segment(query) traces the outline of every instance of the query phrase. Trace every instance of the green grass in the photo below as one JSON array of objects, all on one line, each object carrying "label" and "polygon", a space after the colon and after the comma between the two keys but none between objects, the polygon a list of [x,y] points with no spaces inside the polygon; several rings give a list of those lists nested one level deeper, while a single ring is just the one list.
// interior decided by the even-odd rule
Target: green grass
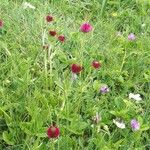
[{"label": "green grass", "polygon": [[[22,8],[22,1],[17,1],[1,0],[0,5],[0,17],[4,22],[4,26],[0,33],[0,149],[5,150],[46,150],[50,149],[69,150],[150,150],[150,114],[150,50],[150,5],[148,0],[84,0],[53,0],[49,1],[45,0],[29,0],[36,8],[35,10]],[[57,123],[61,133],[59,138],[54,140],[48,139],[46,134],[47,128],[51,125],[53,121]],[[82,64],[84,68],[76,81],[72,82],[70,67],[72,63]],[[60,34],[64,34],[67,40],[62,44],[48,35],[48,30],[55,30]],[[86,34],[79,32],[79,27],[85,21],[89,21],[95,29],[91,32]],[[130,126],[130,121],[134,118],[139,120],[141,127],[139,131],[133,132]],[[123,119],[126,124],[126,129],[121,129],[117,128],[112,120],[118,117]],[[128,93],[139,93],[143,98],[142,102],[138,103],[128,98]],[[100,84],[106,84],[110,87],[110,92],[104,95],[99,93]],[[100,61],[102,65],[101,69],[95,71],[91,66],[91,62],[96,59]],[[92,119],[96,112],[100,113],[102,120],[97,124],[93,124]],[[49,14],[54,15],[54,22],[50,24],[46,24],[45,17]],[[128,34],[132,32],[136,34],[136,40],[131,42],[127,39]],[[42,49],[43,42],[52,46],[48,51]],[[119,37],[116,36],[116,31],[121,31],[123,36]],[[112,15],[117,12],[117,16]]]}]

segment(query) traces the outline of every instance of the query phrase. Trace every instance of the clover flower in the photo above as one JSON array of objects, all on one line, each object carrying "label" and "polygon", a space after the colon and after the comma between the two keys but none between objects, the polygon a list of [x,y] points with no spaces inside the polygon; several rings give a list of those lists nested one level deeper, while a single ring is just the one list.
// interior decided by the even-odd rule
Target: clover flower
[{"label": "clover flower", "polygon": [[92,26],[88,23],[83,23],[80,27],[80,31],[84,32],[85,33],[90,32],[92,30]]},{"label": "clover flower", "polygon": [[96,69],[100,68],[101,66],[100,62],[95,60],[92,62],[92,66]]},{"label": "clover flower", "polygon": [[46,17],[46,21],[48,22],[52,22],[54,20],[52,16],[48,15]]},{"label": "clover flower", "polygon": [[136,131],[140,129],[140,125],[138,121],[136,119],[132,119],[131,122],[131,127],[133,131]]},{"label": "clover flower", "polygon": [[130,33],[128,36],[128,40],[132,41],[136,39],[136,38],[134,34],[135,33]]},{"label": "clover flower", "polygon": [[49,33],[51,36],[55,36],[57,34],[56,31],[49,31]]},{"label": "clover flower", "polygon": [[59,41],[63,43],[65,40],[65,36],[63,35],[59,35],[58,38]]},{"label": "clover flower", "polygon": [[80,73],[83,68],[81,65],[75,64],[73,64],[72,63],[71,68],[72,73],[76,74]]},{"label": "clover flower", "polygon": [[109,91],[109,89],[107,85],[105,85],[101,87],[100,90],[100,91],[102,94],[110,92]]},{"label": "clover flower", "polygon": [[60,134],[60,129],[54,125],[53,125],[49,127],[47,131],[48,138],[57,138]]}]

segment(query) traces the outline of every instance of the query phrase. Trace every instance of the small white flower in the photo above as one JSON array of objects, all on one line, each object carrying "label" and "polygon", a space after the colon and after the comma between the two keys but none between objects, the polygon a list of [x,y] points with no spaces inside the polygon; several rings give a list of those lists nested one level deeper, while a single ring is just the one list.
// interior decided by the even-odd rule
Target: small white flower
[{"label": "small white flower", "polygon": [[5,79],[5,83],[8,84],[11,82],[11,81],[7,79],[6,81]]},{"label": "small white flower", "polygon": [[94,124],[92,124],[91,127],[94,128]]},{"label": "small white flower", "polygon": [[109,131],[108,125],[104,125],[103,129],[104,127],[104,130]]},{"label": "small white flower", "polygon": [[117,31],[116,34],[116,36],[120,37],[121,35],[122,37],[122,33],[119,31]]},{"label": "small white flower", "polygon": [[145,27],[146,25],[144,22],[141,26],[141,27]]},{"label": "small white flower", "polygon": [[119,119],[114,120],[116,119],[113,119],[113,123],[119,128],[124,129],[125,128],[125,124],[122,120],[121,122]]},{"label": "small white flower", "polygon": [[78,76],[76,75],[78,74],[72,73],[72,80],[76,80]]},{"label": "small white flower", "polygon": [[26,8],[35,9],[35,6],[34,6],[27,2],[24,2],[23,5],[23,9],[28,9]]},{"label": "small white flower", "polygon": [[137,101],[141,101],[142,99],[140,95],[141,94],[136,94],[130,93],[129,95],[129,99],[133,99]]}]

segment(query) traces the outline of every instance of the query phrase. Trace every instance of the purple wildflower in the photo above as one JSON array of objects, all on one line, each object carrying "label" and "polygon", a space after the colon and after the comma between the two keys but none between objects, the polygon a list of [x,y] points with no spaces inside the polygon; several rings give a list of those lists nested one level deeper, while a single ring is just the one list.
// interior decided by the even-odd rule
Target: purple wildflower
[{"label": "purple wildflower", "polygon": [[128,36],[128,40],[132,41],[136,39],[136,38],[134,34],[135,33],[130,33]]},{"label": "purple wildflower", "polygon": [[103,93],[108,93],[109,92],[109,88],[107,86],[103,86],[100,88],[100,92]]},{"label": "purple wildflower", "polygon": [[140,125],[138,121],[136,119],[132,119],[131,122],[131,126],[133,131],[136,131],[140,129]]}]

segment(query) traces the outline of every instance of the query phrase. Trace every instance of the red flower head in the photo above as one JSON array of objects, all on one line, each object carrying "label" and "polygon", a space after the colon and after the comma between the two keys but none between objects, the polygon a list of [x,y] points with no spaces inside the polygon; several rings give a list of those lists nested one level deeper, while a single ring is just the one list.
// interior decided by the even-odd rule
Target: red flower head
[{"label": "red flower head", "polygon": [[58,39],[60,42],[64,42],[65,40],[65,36],[64,35],[60,35],[59,37],[58,35]]},{"label": "red flower head", "polygon": [[46,21],[49,22],[53,21],[53,17],[49,15],[47,16],[46,17]]},{"label": "red flower head", "polygon": [[49,31],[49,33],[51,36],[55,36],[57,34],[56,31]]},{"label": "red flower head", "polygon": [[59,128],[53,125],[54,126],[50,126],[47,131],[47,134],[49,138],[56,138],[60,135],[60,131]]},{"label": "red flower head", "polygon": [[95,60],[92,62],[92,66],[96,69],[100,68],[101,66],[100,62]]},{"label": "red flower head", "polygon": [[83,67],[77,64],[72,64],[71,69],[72,73],[76,73],[74,74],[80,73],[83,68]]},{"label": "red flower head", "polygon": [[92,30],[92,26],[88,23],[83,23],[80,27],[80,31],[84,32],[85,33],[90,32]]},{"label": "red flower head", "polygon": [[2,22],[4,21],[0,20],[0,28],[2,28],[4,23]]}]

